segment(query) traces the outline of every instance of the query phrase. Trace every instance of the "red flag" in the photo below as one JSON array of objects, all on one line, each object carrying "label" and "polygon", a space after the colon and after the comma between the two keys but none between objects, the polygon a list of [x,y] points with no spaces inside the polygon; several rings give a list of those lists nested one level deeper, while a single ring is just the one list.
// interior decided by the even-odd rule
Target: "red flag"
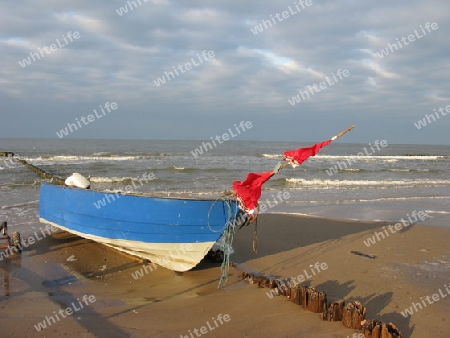
[{"label": "red flag", "polygon": [[333,141],[330,139],[318,144],[314,144],[313,146],[304,148],[300,148],[296,150],[292,150],[284,152],[284,160],[285,160],[293,166],[297,166],[301,164],[310,157],[316,155],[322,147],[326,146]]},{"label": "red flag", "polygon": [[249,173],[244,181],[233,181],[233,189],[237,196],[238,200],[240,204],[240,208],[248,214],[251,215],[254,213],[254,209],[257,205],[259,199],[261,195],[262,185],[274,175],[273,170],[268,172],[258,173]]}]

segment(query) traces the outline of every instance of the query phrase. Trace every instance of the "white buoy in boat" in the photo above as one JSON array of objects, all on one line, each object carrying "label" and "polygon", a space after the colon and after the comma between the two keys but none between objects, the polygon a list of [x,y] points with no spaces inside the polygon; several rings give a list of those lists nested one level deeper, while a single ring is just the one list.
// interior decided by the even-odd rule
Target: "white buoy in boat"
[{"label": "white buoy in boat", "polygon": [[65,180],[65,184],[68,186],[71,186],[80,188],[87,189],[90,187],[90,183],[89,180],[80,174],[78,173],[73,173],[73,175],[72,175]]}]

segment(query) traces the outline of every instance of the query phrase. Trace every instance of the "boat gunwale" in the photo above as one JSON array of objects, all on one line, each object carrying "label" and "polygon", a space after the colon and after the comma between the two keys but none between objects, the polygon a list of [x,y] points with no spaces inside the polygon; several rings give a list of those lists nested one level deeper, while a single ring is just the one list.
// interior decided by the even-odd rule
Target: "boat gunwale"
[{"label": "boat gunwale", "polygon": [[147,193],[141,192],[132,192],[128,193],[125,191],[112,191],[92,189],[86,189],[68,186],[57,185],[50,182],[41,182],[41,184],[47,185],[56,186],[63,189],[67,189],[81,191],[94,192],[102,194],[119,194],[123,196],[129,196],[146,198],[166,200],[191,201],[205,201],[216,202],[228,200],[232,200],[233,202],[237,202],[236,196],[228,195],[218,196],[217,198],[197,197],[187,197],[165,196],[151,195],[151,192]]}]

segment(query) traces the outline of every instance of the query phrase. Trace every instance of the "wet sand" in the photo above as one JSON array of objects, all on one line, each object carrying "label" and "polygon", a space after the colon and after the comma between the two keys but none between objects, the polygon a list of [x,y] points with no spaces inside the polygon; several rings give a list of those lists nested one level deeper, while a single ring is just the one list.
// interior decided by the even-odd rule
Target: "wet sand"
[{"label": "wet sand", "polygon": [[[0,309],[1,337],[55,337],[68,336],[91,337],[351,337],[357,331],[345,328],[340,322],[322,322],[318,315],[306,311],[282,297],[268,298],[268,289],[260,289],[240,279],[241,271],[256,272],[286,278],[302,275],[319,289],[327,292],[328,300],[358,300],[367,306],[367,318],[394,322],[406,337],[450,337],[450,321],[446,315],[450,309],[450,297],[441,299],[405,318],[400,313],[422,297],[431,296],[450,283],[450,228],[418,224],[391,235],[368,247],[362,242],[381,229],[384,223],[346,221],[286,215],[265,214],[260,216],[257,225],[259,239],[257,255],[252,251],[254,224],[237,232],[236,253],[231,257],[236,266],[231,268],[229,281],[225,288],[217,289],[221,265],[205,260],[196,268],[181,275],[160,267],[153,271],[142,271],[142,278],[134,278],[145,262],[96,243],[60,231],[31,245],[21,253],[0,261],[0,270],[3,277],[0,292]],[[51,316],[55,322],[39,332],[34,327]],[[327,268],[312,272],[310,265],[325,263]],[[374,260],[350,252],[357,251],[377,256]],[[25,227],[20,233],[29,234],[31,230]],[[43,224],[34,224],[35,229],[43,228]],[[74,313],[69,315],[65,312],[69,307]]]}]

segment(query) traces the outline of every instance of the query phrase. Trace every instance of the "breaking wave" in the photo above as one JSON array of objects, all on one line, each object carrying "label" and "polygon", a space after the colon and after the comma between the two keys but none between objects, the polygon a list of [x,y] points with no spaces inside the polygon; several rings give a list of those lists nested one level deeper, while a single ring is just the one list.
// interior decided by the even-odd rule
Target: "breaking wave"
[{"label": "breaking wave", "polygon": [[313,186],[321,187],[326,186],[333,186],[337,187],[350,186],[372,186],[376,187],[393,186],[422,186],[445,185],[450,185],[450,180],[340,180],[318,179],[313,179],[309,180],[301,178],[284,178],[285,182],[290,185]]}]

